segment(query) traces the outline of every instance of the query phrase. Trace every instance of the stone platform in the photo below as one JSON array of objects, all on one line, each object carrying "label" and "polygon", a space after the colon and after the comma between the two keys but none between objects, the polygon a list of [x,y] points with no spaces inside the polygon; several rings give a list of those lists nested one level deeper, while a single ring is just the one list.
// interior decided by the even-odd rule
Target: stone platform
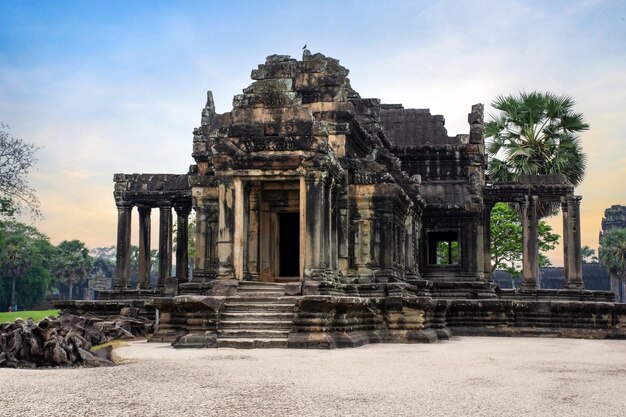
[{"label": "stone platform", "polygon": [[[421,290],[389,284],[369,284],[360,289],[358,285],[335,288],[307,283],[276,283],[227,281],[214,283],[191,294],[168,297],[90,301],[63,301],[55,303],[57,307],[75,314],[90,313],[115,316],[123,306],[140,308],[140,314],[150,317],[160,314],[158,330],[149,338],[153,342],[170,342],[175,348],[316,348],[325,349],[360,346],[370,343],[431,343],[453,336],[534,336],[588,338],[626,338],[626,304],[608,303],[610,293],[575,290],[543,290],[498,292],[499,298],[445,298],[416,295]],[[125,296],[130,297],[135,293],[129,291]]]}]

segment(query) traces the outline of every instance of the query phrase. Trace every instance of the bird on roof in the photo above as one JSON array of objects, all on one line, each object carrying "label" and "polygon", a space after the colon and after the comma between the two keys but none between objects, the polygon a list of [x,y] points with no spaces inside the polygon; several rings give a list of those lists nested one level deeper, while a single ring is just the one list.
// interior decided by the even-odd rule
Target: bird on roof
[{"label": "bird on roof", "polygon": [[306,43],[302,48],[302,50],[306,49],[307,45]]}]

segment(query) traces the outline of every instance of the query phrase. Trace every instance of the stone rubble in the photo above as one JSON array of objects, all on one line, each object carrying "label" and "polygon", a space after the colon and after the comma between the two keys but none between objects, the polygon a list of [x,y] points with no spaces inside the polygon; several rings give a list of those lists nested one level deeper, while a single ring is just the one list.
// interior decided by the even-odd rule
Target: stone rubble
[{"label": "stone rubble", "polygon": [[138,336],[145,336],[152,331],[152,321],[137,315],[137,309],[127,308],[121,310],[120,315],[107,318],[102,318],[90,315],[80,316],[69,314],[64,314],[57,318],[48,316],[36,324],[32,319],[24,320],[20,318],[11,323],[0,324],[0,367],[21,368],[31,368],[69,366],[97,367],[114,365],[111,355],[112,347],[108,346],[93,351],[92,347],[120,339],[132,339]]}]

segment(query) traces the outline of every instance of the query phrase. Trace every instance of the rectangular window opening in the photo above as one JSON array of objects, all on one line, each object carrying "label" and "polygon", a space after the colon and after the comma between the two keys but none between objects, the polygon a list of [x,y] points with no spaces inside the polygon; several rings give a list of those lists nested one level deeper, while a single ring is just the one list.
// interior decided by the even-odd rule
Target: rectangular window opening
[{"label": "rectangular window opening", "polygon": [[436,232],[428,232],[428,242],[429,264],[441,266],[454,265],[458,265],[460,262],[460,255],[458,235],[457,231],[440,231]]}]

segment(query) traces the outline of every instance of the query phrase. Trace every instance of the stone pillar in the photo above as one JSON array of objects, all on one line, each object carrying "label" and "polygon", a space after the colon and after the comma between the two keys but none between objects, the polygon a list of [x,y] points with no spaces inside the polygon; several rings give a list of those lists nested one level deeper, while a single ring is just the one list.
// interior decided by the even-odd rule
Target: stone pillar
[{"label": "stone pillar", "polygon": [[204,281],[206,270],[209,267],[206,264],[207,233],[208,217],[208,202],[202,198],[194,198],[194,206],[193,208],[196,214],[195,239],[195,250],[194,269],[192,279],[192,281],[199,282]]},{"label": "stone pillar", "polygon": [[324,198],[325,202],[324,213],[325,217],[324,222],[325,229],[324,230],[324,243],[323,258],[324,256],[323,264],[325,269],[329,269],[333,268],[331,259],[332,257],[333,246],[332,241],[332,200],[334,184],[334,179],[330,178],[324,185]]},{"label": "stone pillar", "polygon": [[343,180],[338,191],[337,210],[338,223],[337,226],[337,233],[338,269],[342,271],[346,272],[349,266],[348,262],[349,252],[348,254],[349,236],[349,218],[348,201],[347,184]]},{"label": "stone pillar", "polygon": [[218,270],[218,275],[219,279],[234,279],[234,258],[234,249],[235,209],[235,188],[231,182],[225,180],[219,187],[219,207],[218,226],[217,255],[219,263]]},{"label": "stone pillar", "polygon": [[150,249],[151,221],[151,208],[149,207],[142,206],[138,208],[139,214],[139,243],[138,266],[138,280],[137,289],[146,289],[149,287],[150,279],[150,262],[151,258]]},{"label": "stone pillar", "polygon": [[183,203],[174,205],[177,216],[177,234],[176,239],[177,243],[176,252],[176,276],[178,283],[182,283],[187,282],[189,274],[188,245],[188,219],[191,209],[190,204],[181,204]]},{"label": "stone pillar", "polygon": [[244,276],[244,260],[247,230],[246,231],[245,222],[244,185],[243,181],[239,178],[235,178],[234,180],[233,227],[232,233],[233,237],[233,244],[232,253],[234,274],[236,279],[243,280]]},{"label": "stone pillar", "polygon": [[538,227],[536,206],[537,204],[537,196],[527,196],[523,205],[522,216],[523,238],[523,264],[522,268],[523,277],[522,288],[527,289],[537,289],[538,263]]},{"label": "stone pillar", "polygon": [[568,278],[570,276],[569,269],[569,263],[570,245],[571,245],[569,232],[570,226],[568,208],[568,197],[562,197],[561,202],[561,209],[563,220],[563,230],[562,234],[563,252],[564,278],[564,284],[567,288]]},{"label": "stone pillar", "polygon": [[337,272],[338,266],[338,255],[339,251],[338,244],[338,219],[339,215],[338,202],[338,186],[336,182],[331,191],[331,199],[329,203],[331,214],[330,234],[331,238],[330,264],[330,268]]},{"label": "stone pillar", "polygon": [[581,196],[568,196],[567,201],[567,221],[568,225],[567,232],[564,230],[564,236],[567,235],[567,264],[566,271],[567,271],[565,287],[569,289],[582,289],[584,286],[582,272],[581,238],[580,231],[580,206]]},{"label": "stone pillar", "polygon": [[159,205],[159,241],[158,264],[158,276],[157,287],[161,288],[165,285],[165,280],[171,276],[172,264],[172,217],[171,206],[168,203]]},{"label": "stone pillar", "polygon": [[249,276],[248,280],[259,281],[259,249],[260,205],[260,184],[256,182],[250,189],[248,194],[247,215],[247,225],[248,233],[247,237],[246,270]]},{"label": "stone pillar", "polygon": [[348,251],[349,257],[352,257],[350,264],[355,269],[360,277],[372,279],[374,271],[378,271],[380,266],[379,251],[376,250],[381,246],[380,236],[375,225],[374,214],[378,215],[378,212],[374,210],[372,199],[375,190],[373,185],[351,185],[349,189],[349,196],[352,206],[350,211],[351,233]]},{"label": "stone pillar", "polygon": [[115,288],[120,289],[124,289],[129,286],[130,278],[131,232],[132,204],[124,202],[117,203],[118,214],[117,237],[116,270],[116,279]]},{"label": "stone pillar", "polygon": [[306,190],[306,252],[304,270],[305,279],[320,279],[323,277],[324,257],[323,258],[324,245],[325,215],[324,208],[325,204],[324,199],[324,174],[317,172],[308,174],[305,178]]},{"label": "stone pillar", "polygon": [[488,281],[492,279],[491,249],[491,211],[493,206],[491,202],[485,202],[483,210],[483,237],[482,241],[483,245],[482,247],[483,255],[483,269],[484,279]]},{"label": "stone pillar", "polygon": [[216,190],[210,190],[205,192],[206,196],[194,197],[194,210],[196,211],[195,252],[195,267],[193,272],[192,281],[197,282],[204,282],[210,279],[214,279],[216,275],[217,259],[217,254],[218,202],[214,198],[213,194],[217,195]]}]

